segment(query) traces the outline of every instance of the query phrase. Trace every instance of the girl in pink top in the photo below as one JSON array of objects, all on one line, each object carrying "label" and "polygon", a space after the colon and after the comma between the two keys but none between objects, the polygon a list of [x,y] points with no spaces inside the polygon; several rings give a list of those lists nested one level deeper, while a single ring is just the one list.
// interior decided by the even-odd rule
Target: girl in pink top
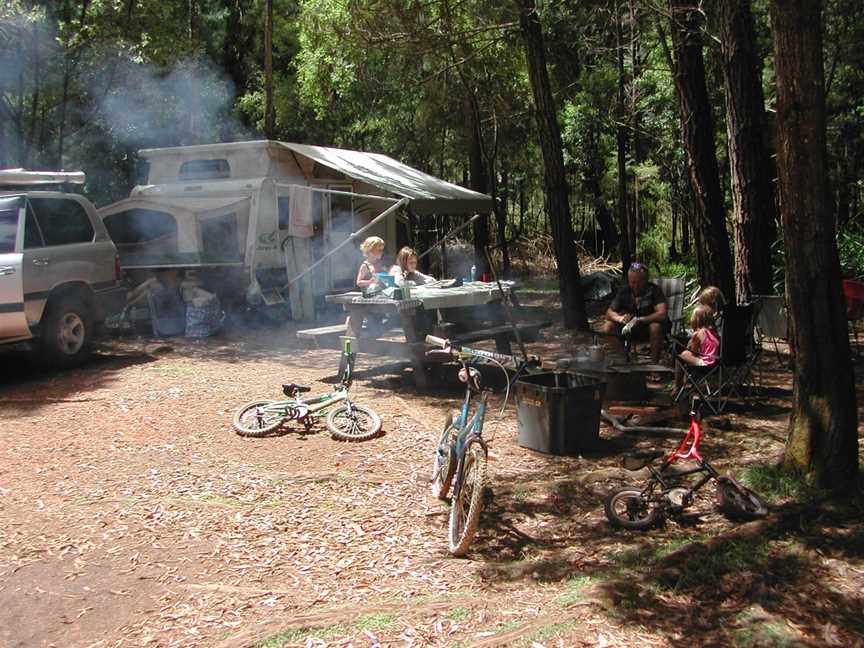
[{"label": "girl in pink top", "polygon": [[[695,331],[685,350],[677,356],[681,361],[690,365],[709,367],[715,365],[718,359],[720,342],[714,327],[715,318],[713,309],[708,306],[702,305],[695,308],[691,316],[690,327]],[[679,365],[676,365],[676,373],[675,380],[676,390],[683,386],[684,374]]]}]

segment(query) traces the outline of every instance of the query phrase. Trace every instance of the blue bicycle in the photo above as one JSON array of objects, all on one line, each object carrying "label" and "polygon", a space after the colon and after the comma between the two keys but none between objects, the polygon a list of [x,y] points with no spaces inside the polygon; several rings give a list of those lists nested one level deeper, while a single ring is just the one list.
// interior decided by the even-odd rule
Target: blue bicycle
[{"label": "blue bicycle", "polygon": [[[482,435],[484,421],[490,390],[481,388],[481,372],[468,364],[476,360],[491,362],[507,373],[506,367],[515,368],[515,374],[507,381],[506,405],[510,387],[523,372],[540,364],[536,357],[520,361],[515,357],[453,344],[442,338],[427,335],[426,342],[442,348],[427,352],[427,358],[441,360],[455,360],[461,364],[458,377],[467,386],[461,410],[448,415],[434,454],[431,483],[432,495],[440,499],[447,499],[452,484],[451,508],[449,518],[449,551],[456,556],[464,556],[476,533],[483,504],[483,491],[486,481],[488,446]],[[480,400],[472,413],[471,408],[472,397],[475,393],[480,395]]]}]

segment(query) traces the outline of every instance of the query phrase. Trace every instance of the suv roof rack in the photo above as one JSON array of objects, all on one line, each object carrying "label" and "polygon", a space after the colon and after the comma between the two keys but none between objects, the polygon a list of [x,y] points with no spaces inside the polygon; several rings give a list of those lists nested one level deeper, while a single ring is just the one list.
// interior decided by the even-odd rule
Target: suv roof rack
[{"label": "suv roof rack", "polygon": [[9,186],[19,187],[64,184],[84,184],[86,179],[84,172],[79,171],[65,172],[28,171],[20,169],[10,169],[0,170],[0,187]]}]

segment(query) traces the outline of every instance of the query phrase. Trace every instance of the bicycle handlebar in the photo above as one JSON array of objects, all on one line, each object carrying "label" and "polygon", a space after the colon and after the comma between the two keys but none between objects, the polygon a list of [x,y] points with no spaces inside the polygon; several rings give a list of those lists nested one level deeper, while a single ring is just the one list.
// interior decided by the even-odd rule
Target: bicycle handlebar
[{"label": "bicycle handlebar", "polygon": [[[521,360],[514,356],[478,349],[468,347],[452,343],[450,340],[430,335],[427,335],[425,339],[428,344],[434,345],[445,349],[449,349],[457,355],[461,353],[484,359],[492,360],[501,363],[509,363],[518,368],[522,364]],[[529,363],[538,359],[530,357],[527,362]]]}]

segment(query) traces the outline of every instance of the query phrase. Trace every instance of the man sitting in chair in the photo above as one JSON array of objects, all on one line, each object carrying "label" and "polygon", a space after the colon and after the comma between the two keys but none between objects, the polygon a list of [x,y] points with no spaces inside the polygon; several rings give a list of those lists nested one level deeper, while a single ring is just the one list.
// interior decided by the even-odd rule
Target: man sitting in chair
[{"label": "man sitting in chair", "polygon": [[652,363],[658,363],[669,326],[666,297],[657,285],[648,281],[648,269],[640,263],[632,263],[628,270],[626,285],[617,292],[606,313],[606,320],[603,325],[602,331],[611,336],[614,344],[620,351],[624,351],[621,341],[622,337],[634,341],[650,341]]}]

